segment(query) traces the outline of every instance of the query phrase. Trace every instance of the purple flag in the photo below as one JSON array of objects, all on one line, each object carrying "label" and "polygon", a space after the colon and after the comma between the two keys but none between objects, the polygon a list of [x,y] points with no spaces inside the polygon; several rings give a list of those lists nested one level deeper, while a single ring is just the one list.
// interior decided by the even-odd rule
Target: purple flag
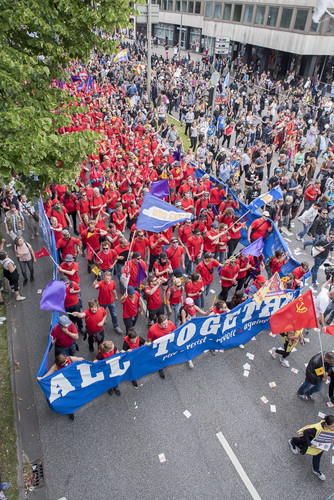
[{"label": "purple flag", "polygon": [[242,254],[247,255],[252,255],[258,257],[261,255],[263,250],[264,246],[263,238],[261,237],[255,241],[241,251]]},{"label": "purple flag", "polygon": [[75,75],[71,75],[71,78],[73,83],[81,81],[81,78],[80,77]]},{"label": "purple flag", "polygon": [[81,81],[77,88],[77,90],[81,91],[84,85],[84,81]]},{"label": "purple flag", "polygon": [[47,285],[43,291],[42,296],[40,303],[40,309],[66,313],[65,306],[64,306],[66,291],[66,286],[65,282],[61,281],[52,281]]},{"label": "purple flag", "polygon": [[214,204],[211,204],[211,209],[214,215],[214,216],[218,216],[218,212]]},{"label": "purple flag", "polygon": [[87,82],[85,92],[86,94],[87,92],[89,88],[89,87],[93,88],[93,79],[92,75],[90,75]]},{"label": "purple flag", "polygon": [[143,280],[147,278],[147,274],[140,262],[138,262],[137,280],[137,287],[139,287]]},{"label": "purple flag", "polygon": [[169,195],[170,194],[169,187],[168,179],[167,179],[159,181],[155,182],[154,181],[151,185],[150,194],[153,195],[158,198],[162,199]]}]

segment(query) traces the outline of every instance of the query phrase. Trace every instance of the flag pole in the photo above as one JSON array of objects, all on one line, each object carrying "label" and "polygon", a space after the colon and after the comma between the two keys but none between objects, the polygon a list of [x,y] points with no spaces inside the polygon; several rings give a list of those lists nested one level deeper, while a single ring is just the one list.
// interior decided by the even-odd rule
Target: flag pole
[{"label": "flag pole", "polygon": [[91,246],[87,241],[86,244],[86,245],[90,247],[90,248],[93,252],[94,255],[98,258],[100,262],[103,262],[101,258],[99,257],[98,256]]}]

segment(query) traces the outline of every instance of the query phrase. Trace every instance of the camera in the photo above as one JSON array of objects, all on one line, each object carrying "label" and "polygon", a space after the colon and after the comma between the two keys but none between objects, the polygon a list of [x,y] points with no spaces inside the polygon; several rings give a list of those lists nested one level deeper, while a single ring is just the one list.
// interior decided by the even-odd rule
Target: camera
[{"label": "camera", "polygon": [[331,278],[332,278],[334,282],[334,265],[324,263],[325,271],[326,281],[327,281]]}]

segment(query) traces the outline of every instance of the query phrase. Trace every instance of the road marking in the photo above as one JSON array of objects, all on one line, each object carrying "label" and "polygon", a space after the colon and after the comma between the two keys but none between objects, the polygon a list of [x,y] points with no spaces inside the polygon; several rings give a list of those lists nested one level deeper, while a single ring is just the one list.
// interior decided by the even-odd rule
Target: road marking
[{"label": "road marking", "polygon": [[227,441],[222,432],[217,432],[216,436],[223,447],[228,456],[235,468],[248,490],[250,494],[254,500],[261,500],[261,498],[257,492],[253,485],[233,451]]}]

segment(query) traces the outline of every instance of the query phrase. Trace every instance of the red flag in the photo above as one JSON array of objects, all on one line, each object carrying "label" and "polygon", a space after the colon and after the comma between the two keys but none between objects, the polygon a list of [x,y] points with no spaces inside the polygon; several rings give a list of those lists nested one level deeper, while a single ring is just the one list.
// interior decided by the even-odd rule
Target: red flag
[{"label": "red flag", "polygon": [[327,326],[324,333],[327,334],[334,336],[334,325],[329,325],[331,326]]},{"label": "red flag", "polygon": [[49,256],[50,254],[47,249],[46,249],[44,245],[41,250],[36,252],[35,251],[35,256],[36,258],[40,258],[45,256]]},{"label": "red flag", "polygon": [[87,243],[87,259],[88,261],[92,261],[94,257],[94,251],[92,247]]},{"label": "red flag", "polygon": [[297,298],[274,313],[270,319],[270,326],[273,334],[278,334],[296,330],[300,330],[305,327],[310,328],[318,328],[318,323],[313,300],[312,292],[308,291]]}]

